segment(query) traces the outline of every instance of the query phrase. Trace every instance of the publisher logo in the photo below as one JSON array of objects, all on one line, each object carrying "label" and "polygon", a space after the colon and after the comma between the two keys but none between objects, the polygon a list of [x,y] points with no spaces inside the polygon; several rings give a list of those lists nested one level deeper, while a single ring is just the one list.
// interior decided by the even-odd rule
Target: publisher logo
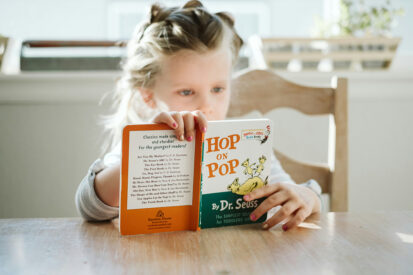
[{"label": "publisher logo", "polygon": [[164,212],[163,211],[159,209],[156,213],[153,218],[148,218],[148,222],[147,226],[149,230],[165,229],[170,228],[171,228],[172,224],[172,218],[170,217],[166,217]]}]

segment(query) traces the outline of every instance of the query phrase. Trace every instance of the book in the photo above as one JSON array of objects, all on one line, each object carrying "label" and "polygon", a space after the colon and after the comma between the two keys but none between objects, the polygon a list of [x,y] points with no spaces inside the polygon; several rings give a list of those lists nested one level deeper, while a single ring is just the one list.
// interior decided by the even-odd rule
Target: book
[{"label": "book", "polygon": [[195,137],[191,142],[178,140],[175,136],[175,131],[166,124],[150,124],[128,125],[124,127],[122,137],[122,152],[120,198],[120,234],[125,235],[141,234],[183,230],[200,230],[206,228],[262,222],[266,220],[266,213],[254,222],[250,220],[249,215],[265,198],[245,202],[242,196],[268,184],[271,167],[272,141],[272,123],[270,119],[255,119],[209,121],[206,134],[195,130]]}]

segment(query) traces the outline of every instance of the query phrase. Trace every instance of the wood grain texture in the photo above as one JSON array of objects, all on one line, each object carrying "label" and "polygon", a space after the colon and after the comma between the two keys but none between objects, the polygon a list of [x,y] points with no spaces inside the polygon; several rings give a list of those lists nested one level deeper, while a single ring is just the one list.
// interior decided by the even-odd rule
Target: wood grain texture
[{"label": "wood grain texture", "polygon": [[[300,183],[305,182],[310,179],[316,180],[320,185],[323,193],[327,193],[331,194],[330,189],[332,182],[332,173],[330,169],[327,164],[315,164],[307,162],[299,161],[291,158],[275,149],[273,149],[275,154],[277,158],[282,164],[283,169],[288,173],[289,173],[295,182]],[[336,196],[340,197],[340,193]]]},{"label": "wood grain texture", "polygon": [[413,211],[397,212],[351,213],[330,213],[313,215],[298,227],[284,233],[279,225],[268,231],[261,230],[259,224],[208,229],[196,232],[191,231],[173,232],[121,237],[118,230],[118,219],[110,222],[92,223],[85,222],[78,218],[38,219],[0,219],[0,274],[178,274],[331,274],[411,274],[413,270]]},{"label": "wood grain texture", "polygon": [[237,73],[233,79],[231,101],[227,117],[235,117],[244,115],[256,110],[263,114],[278,108],[291,108],[308,115],[328,115],[332,117],[331,122],[330,140],[334,146],[330,146],[329,152],[332,156],[332,163],[324,164],[304,162],[291,158],[274,148],[274,152],[285,170],[295,182],[300,183],[313,179],[319,183],[323,193],[330,194],[330,211],[348,211],[348,145],[347,136],[348,130],[347,123],[348,119],[347,102],[347,79],[335,77],[332,78],[331,87],[314,87],[299,85],[284,79],[273,72],[268,70],[255,70],[247,69]]},{"label": "wood grain texture", "polygon": [[332,85],[335,89],[334,100],[334,108],[335,138],[335,161],[334,170],[332,174],[332,182],[330,191],[331,195],[331,211],[348,211],[348,120],[347,79],[333,77]]},{"label": "wood grain texture", "polygon": [[334,103],[331,99],[334,92],[333,88],[325,88],[311,87],[299,85],[289,81],[268,70],[245,70],[238,73],[234,78],[231,89],[232,91],[232,98],[228,114],[229,117],[242,115],[250,112],[256,110],[266,113],[277,108],[287,107],[295,109],[305,114],[317,115],[333,113],[333,109]]}]

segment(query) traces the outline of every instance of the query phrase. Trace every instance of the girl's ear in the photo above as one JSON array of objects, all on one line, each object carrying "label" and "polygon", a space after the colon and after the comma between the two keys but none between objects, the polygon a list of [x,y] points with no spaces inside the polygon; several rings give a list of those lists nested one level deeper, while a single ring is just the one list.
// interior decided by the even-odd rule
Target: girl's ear
[{"label": "girl's ear", "polygon": [[153,95],[153,91],[149,90],[151,89],[144,88],[139,89],[139,93],[140,92],[142,97],[144,101],[150,108],[155,109],[157,105]]}]

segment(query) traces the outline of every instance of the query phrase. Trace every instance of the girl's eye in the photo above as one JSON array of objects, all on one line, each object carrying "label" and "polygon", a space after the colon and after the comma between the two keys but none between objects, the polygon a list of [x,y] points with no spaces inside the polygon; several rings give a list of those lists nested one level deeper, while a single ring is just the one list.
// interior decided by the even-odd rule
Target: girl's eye
[{"label": "girl's eye", "polygon": [[192,94],[193,92],[190,90],[183,90],[178,93],[184,96],[188,96]]},{"label": "girl's eye", "polygon": [[215,87],[212,89],[214,93],[219,93],[223,91],[223,88],[221,87]]}]

